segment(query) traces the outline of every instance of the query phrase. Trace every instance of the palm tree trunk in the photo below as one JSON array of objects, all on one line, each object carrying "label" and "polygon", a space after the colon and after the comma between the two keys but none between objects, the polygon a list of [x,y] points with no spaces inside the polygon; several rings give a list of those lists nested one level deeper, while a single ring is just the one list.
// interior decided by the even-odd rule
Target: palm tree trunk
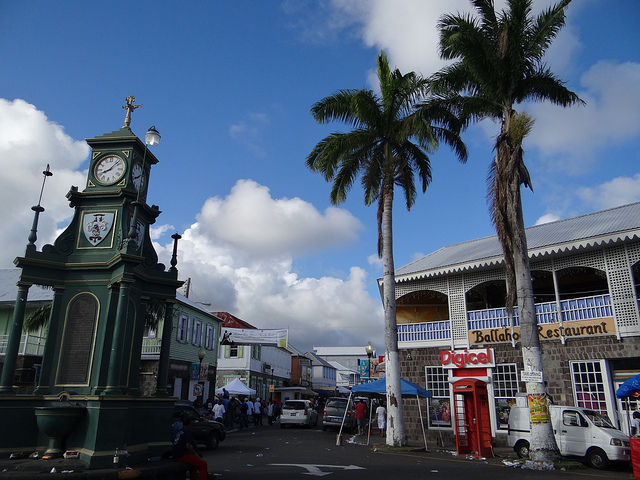
[{"label": "palm tree trunk", "polygon": [[387,423],[386,444],[390,446],[403,446],[407,444],[407,439],[404,426],[402,398],[401,393],[399,356],[397,338],[395,287],[395,277],[393,253],[392,228],[393,179],[384,181],[382,189],[383,201],[383,298],[385,317],[385,342],[386,350],[385,365],[386,377]]},{"label": "palm tree trunk", "polygon": [[[506,220],[509,226],[508,230],[513,234],[511,243],[512,247],[518,305],[520,320],[521,341],[524,369],[543,372],[542,354],[538,332],[527,244],[523,217],[519,177],[514,176],[508,187],[507,197]],[[546,421],[532,422],[531,431],[530,458],[536,462],[552,462],[558,453],[548,410]],[[528,396],[532,395],[542,400],[542,404],[546,409],[546,391],[544,383],[538,382],[526,382],[526,389]],[[530,416],[534,406],[530,400]],[[516,152],[510,152],[512,156]]]}]

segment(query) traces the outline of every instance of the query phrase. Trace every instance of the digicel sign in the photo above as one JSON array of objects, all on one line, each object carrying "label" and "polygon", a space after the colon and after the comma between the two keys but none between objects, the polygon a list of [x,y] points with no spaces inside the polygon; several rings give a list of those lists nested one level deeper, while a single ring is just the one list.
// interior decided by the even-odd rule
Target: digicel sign
[{"label": "digicel sign", "polygon": [[493,349],[487,348],[488,349],[460,350],[440,351],[440,360],[442,368],[478,368],[495,367],[495,362]]}]

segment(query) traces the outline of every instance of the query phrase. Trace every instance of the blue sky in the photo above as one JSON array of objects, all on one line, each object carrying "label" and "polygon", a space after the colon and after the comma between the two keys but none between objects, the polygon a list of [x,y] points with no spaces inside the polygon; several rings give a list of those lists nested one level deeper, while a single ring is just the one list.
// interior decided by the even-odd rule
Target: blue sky
[{"label": "blue sky", "polygon": [[[0,82],[0,220],[0,265],[9,268],[14,257],[23,253],[41,181],[41,171],[48,162],[55,173],[46,186],[38,245],[49,242],[68,224],[72,212],[64,196],[71,185],[84,186],[89,152],[83,139],[118,129],[122,124],[124,98],[132,93],[143,107],[134,112],[131,127],[140,138],[151,124],[161,132],[163,142],[152,150],[161,162],[153,168],[148,199],[164,211],[151,232],[161,259],[168,265],[171,233],[183,233],[178,264],[181,278],[193,277],[193,297],[264,328],[289,327],[291,342],[305,350],[314,345],[364,345],[370,340],[383,351],[383,316],[376,283],[382,269],[376,258],[376,207],[364,207],[362,190],[356,184],[345,203],[336,208],[329,204],[329,184],[305,167],[305,158],[317,141],[343,125],[316,125],[308,111],[314,102],[342,88],[375,88],[375,58],[384,49],[392,66],[429,75],[443,65],[438,56],[436,21],[444,12],[469,11],[468,0],[429,1],[269,0],[214,2],[35,1],[2,3],[0,7],[0,57],[4,66]],[[568,217],[640,200],[640,61],[637,0],[577,0],[570,6],[567,24],[550,49],[547,60],[553,69],[588,105],[564,110],[545,104],[521,105],[537,119],[534,130],[525,143],[525,156],[536,192],[523,194],[526,225]],[[467,164],[461,166],[445,146],[432,156],[433,182],[409,213],[399,200],[394,209],[394,248],[397,267],[449,244],[494,234],[485,202],[485,179],[498,126],[487,121],[463,133],[471,155]],[[551,3],[535,0],[537,12]]]}]

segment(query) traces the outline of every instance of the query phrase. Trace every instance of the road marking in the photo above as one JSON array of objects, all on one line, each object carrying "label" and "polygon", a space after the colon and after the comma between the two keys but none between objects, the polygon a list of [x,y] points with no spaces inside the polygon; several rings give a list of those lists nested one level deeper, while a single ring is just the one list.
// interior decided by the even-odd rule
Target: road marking
[{"label": "road marking", "polygon": [[322,471],[321,468],[330,468],[346,470],[355,470],[366,469],[355,465],[342,466],[344,465],[327,465],[305,464],[268,464],[274,466],[287,466],[304,468],[308,471],[302,474],[308,475],[319,476],[326,476],[334,472],[330,472]]}]

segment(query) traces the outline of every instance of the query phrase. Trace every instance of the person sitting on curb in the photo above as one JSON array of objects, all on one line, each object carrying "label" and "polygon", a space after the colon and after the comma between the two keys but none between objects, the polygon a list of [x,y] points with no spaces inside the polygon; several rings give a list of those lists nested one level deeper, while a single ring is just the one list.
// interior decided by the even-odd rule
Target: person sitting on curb
[{"label": "person sitting on curb", "polygon": [[207,462],[201,458],[202,456],[198,450],[196,442],[188,427],[190,423],[189,417],[176,413],[175,420],[176,420],[172,426],[172,436],[171,440],[173,449],[173,457],[175,461],[188,465],[191,480],[195,480],[198,478],[201,480],[206,480],[210,478],[207,472]]}]

